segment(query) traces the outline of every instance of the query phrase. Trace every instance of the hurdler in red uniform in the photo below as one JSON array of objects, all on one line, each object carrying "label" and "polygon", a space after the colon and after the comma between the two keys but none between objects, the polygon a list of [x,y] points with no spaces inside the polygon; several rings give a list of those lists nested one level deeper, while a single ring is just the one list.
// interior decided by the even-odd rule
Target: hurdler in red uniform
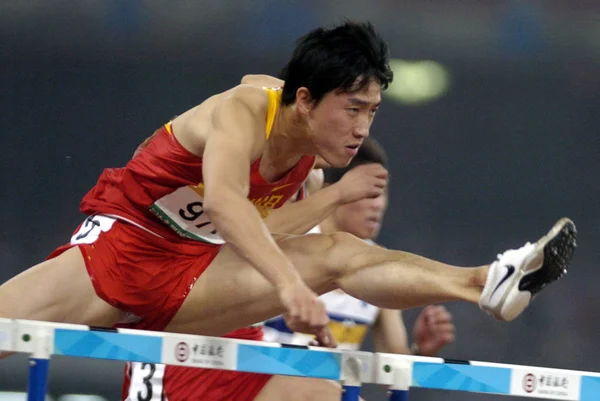
[{"label": "hurdler in red uniform", "polygon": [[[569,219],[562,219],[536,243],[503,253],[493,263],[473,268],[459,268],[408,253],[372,247],[357,238],[336,233],[304,236],[274,236],[269,232],[300,233],[315,226],[325,215],[310,208],[311,197],[273,214],[266,225],[260,218],[294,194],[318,156],[334,168],[347,166],[368,134],[381,100],[381,94],[392,80],[386,43],[368,23],[347,22],[331,29],[317,28],[300,39],[281,75],[285,82],[281,95],[243,84],[214,95],[173,119],[170,132],[166,127],[123,169],[107,170],[82,204],[82,210],[91,215],[75,234],[70,245],[53,253],[53,257],[23,272],[0,286],[0,317],[107,326],[121,326],[218,336],[284,312],[289,329],[314,334],[323,346],[336,343],[327,327],[328,316],[317,295],[337,288],[375,306],[399,310],[439,302],[460,300],[476,304],[500,320],[513,320],[526,308],[533,296],[563,275],[570,263],[575,243],[575,227]],[[336,205],[381,195],[386,185],[387,173],[382,167],[373,169],[352,193],[323,189],[319,194]],[[294,378],[279,376],[267,385],[273,400],[310,390],[324,400],[319,382],[307,387]]]},{"label": "hurdler in red uniform", "polygon": [[[170,123],[160,128],[146,147],[123,168],[104,170],[97,184],[81,201],[81,211],[90,215],[76,231],[69,243],[53,252],[49,258],[54,258],[69,248],[77,245],[82,253],[96,293],[111,305],[127,313],[127,319],[116,326],[121,327],[162,331],[174,316],[197,279],[211,263],[224,242],[203,210],[203,190],[202,159],[185,150],[173,135]],[[312,168],[315,160],[314,156],[305,156],[280,180],[268,182],[261,177],[259,170],[260,158],[251,167],[249,198],[265,218],[271,210],[280,207],[297,192]],[[270,133],[279,100],[279,90],[268,89],[270,105],[267,116],[267,138]]]}]

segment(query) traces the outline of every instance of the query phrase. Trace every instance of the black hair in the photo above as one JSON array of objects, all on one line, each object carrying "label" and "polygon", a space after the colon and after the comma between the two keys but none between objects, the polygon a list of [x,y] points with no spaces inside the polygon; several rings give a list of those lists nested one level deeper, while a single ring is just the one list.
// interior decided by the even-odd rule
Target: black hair
[{"label": "black hair", "polygon": [[357,154],[345,168],[328,168],[324,169],[324,183],[333,184],[340,180],[345,173],[360,165],[375,163],[380,164],[385,168],[387,164],[387,156],[383,147],[374,139],[368,136],[364,141],[359,149]]},{"label": "black hair", "polygon": [[282,105],[289,105],[295,102],[297,89],[305,86],[309,91],[313,99],[317,103],[329,92],[336,90],[343,92],[354,92],[362,89],[373,79],[377,80],[385,90],[392,81],[393,73],[389,66],[388,48],[386,43],[369,22],[348,22],[330,29],[318,28],[310,32],[298,40],[294,51],[290,60],[280,73],[280,78],[285,81],[282,96]]}]

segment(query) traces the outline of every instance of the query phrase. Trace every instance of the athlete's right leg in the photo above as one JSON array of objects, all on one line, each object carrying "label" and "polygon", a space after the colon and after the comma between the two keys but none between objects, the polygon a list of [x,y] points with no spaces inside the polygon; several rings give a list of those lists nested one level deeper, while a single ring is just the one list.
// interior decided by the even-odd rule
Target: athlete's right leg
[{"label": "athlete's right leg", "polygon": [[87,271],[83,257],[79,249],[75,246],[56,257],[45,261],[21,273],[0,286],[0,317],[8,318],[49,321],[63,323],[71,323],[109,327],[120,321],[124,313],[110,305],[97,296]]}]

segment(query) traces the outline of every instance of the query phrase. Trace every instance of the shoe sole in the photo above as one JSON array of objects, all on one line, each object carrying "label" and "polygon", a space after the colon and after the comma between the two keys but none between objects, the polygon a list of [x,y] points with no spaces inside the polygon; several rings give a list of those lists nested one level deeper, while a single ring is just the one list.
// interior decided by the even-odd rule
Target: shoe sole
[{"label": "shoe sole", "polygon": [[[495,318],[502,321],[511,321],[521,314],[524,309],[529,305],[533,297],[549,284],[561,278],[566,272],[571,261],[576,244],[576,229],[574,224],[569,218],[561,218],[546,235],[542,237],[534,244],[535,248],[532,250],[530,259],[516,272],[508,285],[511,289],[506,292],[496,308],[490,309],[484,309]],[[506,308],[510,303],[510,309]]]},{"label": "shoe sole", "polygon": [[559,279],[566,274],[569,266],[571,262],[576,245],[577,230],[573,222],[567,218],[561,218],[547,234],[536,242],[535,256],[527,266],[541,266],[533,271],[526,268],[522,269],[524,275],[521,279],[518,287],[519,291],[528,291],[534,296],[551,283]]}]

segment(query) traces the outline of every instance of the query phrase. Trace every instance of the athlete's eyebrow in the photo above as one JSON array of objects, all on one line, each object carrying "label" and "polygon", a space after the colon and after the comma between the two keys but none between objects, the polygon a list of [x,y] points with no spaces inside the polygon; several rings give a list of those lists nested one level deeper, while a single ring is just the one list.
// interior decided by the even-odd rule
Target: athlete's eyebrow
[{"label": "athlete's eyebrow", "polygon": [[[348,99],[352,104],[362,106],[369,106],[373,105],[371,102],[359,98],[353,97],[352,97]],[[381,99],[379,102],[375,104],[374,107],[378,107],[381,103]]]}]

